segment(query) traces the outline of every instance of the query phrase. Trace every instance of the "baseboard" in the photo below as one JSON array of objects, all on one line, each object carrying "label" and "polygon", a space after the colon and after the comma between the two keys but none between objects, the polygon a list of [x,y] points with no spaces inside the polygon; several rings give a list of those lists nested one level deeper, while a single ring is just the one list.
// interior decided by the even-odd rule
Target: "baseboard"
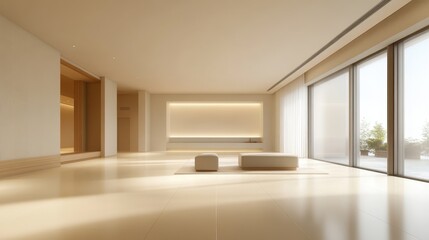
[{"label": "baseboard", "polygon": [[101,157],[101,152],[99,151],[95,151],[97,152],[90,152],[78,153],[61,155],[60,160],[61,164],[71,163],[73,162],[80,161],[88,159]]},{"label": "baseboard", "polygon": [[56,167],[60,167],[60,155],[51,155],[53,156],[48,156],[29,158],[22,159],[4,160],[0,161],[0,177],[10,176],[30,172],[40,170],[52,168]]}]

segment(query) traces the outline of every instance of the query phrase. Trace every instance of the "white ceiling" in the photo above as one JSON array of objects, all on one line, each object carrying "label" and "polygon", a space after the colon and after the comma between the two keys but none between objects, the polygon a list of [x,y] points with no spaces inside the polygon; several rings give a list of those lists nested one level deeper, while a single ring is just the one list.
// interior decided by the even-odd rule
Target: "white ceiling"
[{"label": "white ceiling", "polygon": [[[345,29],[380,2],[379,0],[219,0],[30,0],[0,0],[0,13],[60,51],[63,58],[68,60],[96,75],[106,77],[117,82],[120,90],[146,90],[153,93],[266,93],[269,88],[320,49]],[[340,43],[328,48],[324,55],[331,53],[408,2],[410,0],[392,0],[363,25],[344,37]]]}]

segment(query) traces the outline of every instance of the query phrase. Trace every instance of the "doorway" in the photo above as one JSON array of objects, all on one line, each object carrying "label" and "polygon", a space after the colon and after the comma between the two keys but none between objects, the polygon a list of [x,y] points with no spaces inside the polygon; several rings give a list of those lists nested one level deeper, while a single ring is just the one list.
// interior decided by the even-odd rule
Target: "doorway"
[{"label": "doorway", "polygon": [[130,126],[130,118],[118,118],[117,137],[118,137],[117,146],[119,152],[130,152]]},{"label": "doorway", "polygon": [[101,147],[101,83],[99,79],[91,75],[63,60],[61,60],[60,106],[60,123],[61,129],[60,133],[61,137],[60,142],[60,152],[62,155],[79,153],[100,151]]}]

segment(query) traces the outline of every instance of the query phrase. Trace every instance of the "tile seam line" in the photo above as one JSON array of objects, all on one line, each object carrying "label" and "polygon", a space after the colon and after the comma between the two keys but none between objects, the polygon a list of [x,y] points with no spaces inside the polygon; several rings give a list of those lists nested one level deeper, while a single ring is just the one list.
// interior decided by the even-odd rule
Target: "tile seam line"
[{"label": "tile seam line", "polygon": [[218,220],[218,185],[216,185],[216,193],[215,208],[216,221],[215,225],[216,223],[215,239],[218,240],[218,227],[219,229],[218,225],[219,221]]},{"label": "tile seam line", "polygon": [[172,195],[168,200],[166,204],[164,206],[161,212],[153,223],[145,235],[146,236],[142,239],[146,240],[148,237],[150,233],[154,227],[158,222],[161,217],[163,216],[166,209],[168,205],[169,205],[173,198],[177,193],[179,189],[179,187],[178,186]]},{"label": "tile seam line", "polygon": [[[376,219],[384,223],[389,226],[390,225],[388,221],[386,221],[383,219],[365,210],[364,210],[360,207],[358,208],[360,212]],[[401,231],[405,233],[418,240],[420,239],[419,237],[414,234],[411,233],[405,230],[405,228],[400,226],[399,224],[393,224],[390,226],[395,227],[399,227],[403,229]]]},{"label": "tile seam line", "polygon": [[267,190],[260,185],[262,184],[259,184],[259,188],[261,188],[263,192],[265,192],[266,195],[268,195],[269,199],[274,202],[274,203],[279,210],[280,208],[280,210],[288,219],[292,220],[292,221],[296,228],[297,228],[303,233],[307,240],[312,240],[311,236],[308,235],[306,231],[303,230],[303,228],[301,228],[301,226],[294,221],[293,220],[285,211],[279,204],[279,203],[270,193],[266,191]]}]

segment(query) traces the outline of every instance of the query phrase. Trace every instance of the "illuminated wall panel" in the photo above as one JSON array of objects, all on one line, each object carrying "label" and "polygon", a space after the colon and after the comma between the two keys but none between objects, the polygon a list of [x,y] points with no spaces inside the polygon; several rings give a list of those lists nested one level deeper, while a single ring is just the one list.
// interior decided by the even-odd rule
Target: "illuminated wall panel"
[{"label": "illuminated wall panel", "polygon": [[238,103],[234,102],[169,102],[167,105],[167,137],[172,138],[255,138],[261,138],[263,134],[263,105],[259,102],[242,102]]}]

